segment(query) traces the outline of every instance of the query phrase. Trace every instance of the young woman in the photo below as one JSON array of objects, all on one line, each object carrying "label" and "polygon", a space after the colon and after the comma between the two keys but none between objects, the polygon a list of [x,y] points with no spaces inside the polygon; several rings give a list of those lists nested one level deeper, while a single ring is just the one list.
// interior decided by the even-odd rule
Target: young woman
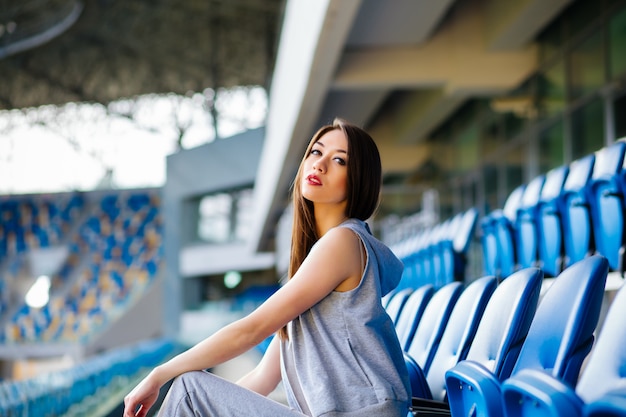
[{"label": "young woman", "polygon": [[[381,165],[378,150],[372,138],[363,130],[337,118],[332,125],[322,127],[313,137],[300,165],[293,187],[294,216],[289,281],[252,313],[220,330],[188,350],[155,369],[126,396],[124,417],[145,416],[157,398],[160,388],[171,379],[176,377],[161,407],[160,416],[241,416],[293,417],[304,416],[347,417],[406,417],[410,400],[410,386],[401,348],[391,320],[381,305],[381,297],[398,285],[403,266],[387,247],[372,236],[365,222],[377,209],[381,184]],[[212,367],[240,355],[276,333],[258,366],[234,384],[202,370]],[[265,397],[275,389],[281,380],[285,388],[289,407]]]}]

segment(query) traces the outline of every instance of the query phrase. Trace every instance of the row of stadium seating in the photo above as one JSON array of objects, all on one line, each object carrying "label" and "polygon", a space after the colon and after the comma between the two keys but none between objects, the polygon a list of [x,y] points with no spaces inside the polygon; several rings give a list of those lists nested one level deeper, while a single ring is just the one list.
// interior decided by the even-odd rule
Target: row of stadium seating
[{"label": "row of stadium seating", "polygon": [[[162,225],[158,190],[140,190],[105,194],[95,201],[88,201],[82,194],[74,194],[63,210],[52,210],[68,223],[55,238],[37,242],[34,248],[26,244],[13,256],[4,258],[13,266],[1,268],[4,272],[0,281],[5,289],[0,311],[5,313],[0,322],[0,342],[7,343],[63,341],[76,342],[88,338],[116,317],[143,292],[156,276],[163,258]],[[25,303],[23,297],[11,297],[16,292],[13,287],[21,277],[28,276],[29,261],[27,256],[32,249],[60,246],[67,248],[67,255],[58,270],[50,278],[50,301],[42,307],[34,308]],[[50,207],[48,197],[29,196],[3,202],[4,213],[14,213],[13,207],[31,207],[33,212],[42,213],[44,207]],[[29,229],[28,221],[20,215],[18,223],[22,229]],[[7,222],[16,225],[16,219],[10,214]],[[14,230],[14,226],[3,225],[2,230]],[[0,241],[6,241],[9,235],[0,235]],[[37,217],[30,216],[31,221]]]},{"label": "row of stadium seating", "polygon": [[[621,322],[626,311],[626,288],[622,287],[612,304],[594,348],[596,329],[601,313],[609,267],[607,259],[600,255],[592,255],[570,266],[559,274],[541,295],[544,274],[539,268],[531,267],[518,270],[502,281],[493,276],[485,276],[464,287],[460,282],[452,282],[434,291],[432,283],[412,290],[404,289],[385,298],[385,307],[393,319],[404,350],[411,381],[414,415],[491,416],[620,416],[626,415],[626,394],[623,390],[623,370],[626,366],[626,356],[622,348],[626,338],[626,329]],[[588,358],[588,363],[581,374],[582,365]],[[585,406],[590,411],[583,415]]]},{"label": "row of stadium seating", "polygon": [[609,260],[610,270],[623,274],[625,268],[626,246],[625,220],[626,206],[626,137],[591,154],[537,176],[526,184],[522,184],[512,191],[502,208],[496,209],[479,218],[477,209],[471,208],[431,227],[427,227],[390,247],[404,263],[405,269],[400,288],[415,288],[428,283],[438,288],[452,281],[465,281],[468,253],[476,235],[479,236],[483,275],[494,275],[501,279],[520,269],[535,266],[541,268],[546,277],[555,277],[568,266],[594,253],[602,254]]},{"label": "row of stadium seating", "polygon": [[626,238],[624,231],[624,214],[626,210],[626,173],[624,169],[626,141],[623,139],[594,153],[538,176],[529,182],[518,187],[510,194],[503,208],[492,211],[481,220],[482,241],[485,273],[505,277],[518,269],[539,265],[547,276],[557,276],[564,268],[594,253],[600,253],[608,259],[611,270],[623,273]]},{"label": "row of stadium seating", "polygon": [[98,413],[98,409],[113,399],[112,407],[117,405],[126,393],[129,385],[141,378],[152,368],[180,351],[182,347],[170,339],[152,339],[132,345],[113,349],[89,359],[72,368],[45,374],[27,380],[0,382],[0,415],[10,417],[41,416],[41,417],[69,415],[107,415]]},{"label": "row of stadium seating", "polygon": [[26,252],[29,248],[46,247],[61,243],[64,236],[73,222],[77,219],[80,211],[84,206],[84,198],[82,194],[73,193],[60,196],[44,195],[33,198],[17,198],[9,196],[3,197],[0,201],[0,260],[9,255]]},{"label": "row of stadium seating", "polygon": [[474,208],[472,208],[434,225],[426,228],[390,247],[394,252],[404,263],[403,277],[398,289],[409,288],[415,288],[429,283],[438,288],[453,281],[464,281],[466,277],[468,254],[474,235],[479,212]]},{"label": "row of stadium seating", "polygon": [[[459,229],[452,226],[462,213],[391,247],[405,264],[402,284],[385,302],[386,309],[394,319],[399,338],[406,353],[408,367],[411,372],[416,415],[433,414],[509,416],[536,415],[626,415],[626,392],[622,390],[626,357],[621,353],[626,334],[618,323],[626,308],[626,291],[623,280],[626,239],[624,216],[626,212],[626,138],[564,166],[558,167],[519,186],[510,194],[503,208],[492,211],[477,221],[483,259],[484,275],[464,288],[465,276],[441,272],[451,269],[453,254],[467,253],[467,247],[454,250],[453,239],[459,237]],[[602,303],[608,297],[610,308],[596,354],[589,355]],[[584,361],[588,359],[593,366],[577,381]],[[612,290],[621,290],[611,303]],[[542,284],[545,291],[537,308]],[[607,276],[613,279],[607,286]]]},{"label": "row of stadium seating", "polygon": [[26,263],[24,259],[26,254],[33,249],[51,247],[62,243],[71,227],[77,220],[80,212],[84,205],[84,199],[82,194],[71,193],[60,196],[54,195],[44,195],[36,197],[23,197],[19,198],[8,196],[0,198],[0,317],[5,313],[11,303],[11,287],[19,275],[23,273]]}]

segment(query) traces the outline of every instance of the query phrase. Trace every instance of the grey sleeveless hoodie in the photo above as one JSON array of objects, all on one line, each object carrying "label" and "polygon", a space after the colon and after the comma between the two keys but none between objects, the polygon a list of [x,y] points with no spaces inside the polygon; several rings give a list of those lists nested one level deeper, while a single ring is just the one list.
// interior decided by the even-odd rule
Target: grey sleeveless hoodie
[{"label": "grey sleeveless hoodie", "polygon": [[396,287],[402,274],[403,265],[390,249],[372,235],[366,223],[352,218],[338,226],[350,228],[359,236],[367,252],[367,260],[364,273],[358,287],[348,292],[333,292],[287,325],[289,340],[281,342],[281,372],[289,406],[309,416],[340,417],[372,416],[381,417],[406,417],[410,401],[410,388],[407,370],[400,345],[392,321],[381,305],[381,297]]}]

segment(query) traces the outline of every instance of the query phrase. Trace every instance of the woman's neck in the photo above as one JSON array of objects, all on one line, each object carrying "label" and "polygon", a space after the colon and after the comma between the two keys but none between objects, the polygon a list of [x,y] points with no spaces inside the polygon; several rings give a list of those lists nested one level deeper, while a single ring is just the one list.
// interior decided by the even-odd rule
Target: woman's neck
[{"label": "woman's neck", "polygon": [[316,205],[314,209],[316,223],[317,233],[320,238],[329,230],[339,225],[349,218],[345,215],[345,207],[336,208],[338,206],[330,207],[323,206],[321,207]]}]

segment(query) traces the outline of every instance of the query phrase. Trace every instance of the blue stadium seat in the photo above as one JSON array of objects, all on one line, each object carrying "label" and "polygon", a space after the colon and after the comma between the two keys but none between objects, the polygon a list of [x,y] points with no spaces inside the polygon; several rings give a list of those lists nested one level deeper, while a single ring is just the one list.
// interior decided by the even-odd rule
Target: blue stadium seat
[{"label": "blue stadium seat", "polygon": [[533,370],[523,370],[503,383],[502,392],[507,416],[512,417],[528,416],[532,417],[555,416],[582,417],[614,417],[626,415],[626,348],[626,327],[623,322],[626,315],[626,286],[622,286],[618,291],[609,308],[595,345],[577,383],[575,388],[544,372]]},{"label": "blue stadium seat", "polygon": [[586,186],[592,175],[596,161],[596,154],[591,154],[572,163],[568,177],[565,182],[561,198],[561,203],[563,219],[563,232],[564,256],[563,269],[579,261],[594,252],[594,245],[591,221],[590,204]]},{"label": "blue stadium seat", "polygon": [[433,226],[431,233],[430,233],[428,242],[424,250],[423,256],[422,260],[426,262],[427,268],[425,271],[424,278],[426,279],[425,283],[431,283],[438,289],[438,279],[441,269],[441,259],[439,249],[439,245],[444,236],[446,225],[445,223],[439,223]]},{"label": "blue stadium seat", "polygon": [[[540,370],[562,380],[572,386],[576,383],[583,362],[593,345],[594,333],[600,314],[608,270],[608,263],[605,257],[597,255],[582,260],[563,271],[554,281],[541,300],[512,372],[512,376],[524,369]],[[481,364],[468,361],[459,364],[446,373],[446,381],[451,409],[454,415],[471,415],[470,409],[478,415],[494,417],[504,416],[504,406],[502,401],[501,386],[502,376],[497,375]]]},{"label": "blue stadium seat", "polygon": [[608,259],[611,270],[618,270],[623,263],[620,258],[624,255],[624,248],[625,244],[624,237],[624,193],[620,177],[626,149],[626,142],[620,141],[610,146],[603,148],[596,153],[596,162],[591,179],[587,186],[590,197],[592,221],[596,252],[602,254]]},{"label": "blue stadium seat", "polygon": [[480,221],[479,227],[480,233],[480,239],[482,247],[483,265],[483,273],[486,275],[498,275],[500,269],[498,263],[499,259],[498,250],[498,244],[496,230],[496,223],[492,214],[493,213],[487,213]]},{"label": "blue stadium seat", "polygon": [[569,172],[569,166],[562,166],[550,170],[546,175],[546,180],[542,189],[540,200],[537,207],[537,228],[538,234],[537,239],[539,266],[543,271],[545,276],[553,277],[558,275],[562,270],[563,255],[562,234],[562,221],[560,201],[562,190]]},{"label": "blue stadium seat", "polygon": [[477,208],[470,208],[463,213],[458,222],[458,226],[454,231],[454,235],[452,239],[453,279],[459,281],[464,281],[466,277],[466,267],[468,254],[475,232],[479,214]]},{"label": "blue stadium seat", "polygon": [[485,308],[490,298],[497,286],[497,279],[493,276],[485,276],[474,281],[463,290],[454,306],[427,372],[422,369],[411,357],[405,357],[409,365],[413,397],[425,399],[443,401],[445,397],[445,385],[444,376],[445,372],[466,356]]},{"label": "blue stadium seat", "polygon": [[454,261],[452,252],[454,251],[454,239],[457,233],[461,231],[464,213],[460,212],[450,218],[446,234],[445,239],[442,245],[442,249],[443,253],[442,257],[443,265],[443,282],[447,283],[454,280]]},{"label": "blue stadium seat", "polygon": [[426,305],[423,313],[412,336],[406,342],[403,346],[405,351],[410,355],[425,372],[428,372],[429,367],[436,350],[438,347],[445,328],[448,322],[451,313],[463,289],[463,285],[459,282],[452,282],[438,289],[432,296]]},{"label": "blue stadium seat", "polygon": [[515,233],[518,268],[524,268],[538,266],[538,239],[537,212],[543,186],[546,179],[546,175],[540,174],[528,183],[523,195],[516,217],[515,223],[516,235]]},{"label": "blue stadium seat", "polygon": [[427,229],[423,230],[414,237],[410,239],[407,250],[409,254],[403,261],[407,270],[407,284],[409,287],[416,288],[426,283],[424,276],[424,270],[422,261],[424,245],[431,230]]},{"label": "blue stadium seat", "polygon": [[[522,344],[526,336],[538,302],[543,277],[543,273],[537,268],[526,268],[517,271],[500,283],[491,296],[482,316],[468,352],[466,358],[456,364],[450,363],[450,368],[445,372],[446,384],[446,392],[449,398],[451,387],[447,380],[448,373],[464,363],[471,361],[481,364],[495,374],[504,378],[508,377],[519,353]],[[442,408],[448,409],[448,414],[451,410],[446,402],[413,398],[413,410],[415,415],[422,415],[436,409],[440,412]],[[459,387],[452,387],[453,391]]]},{"label": "blue stadium seat", "polygon": [[514,189],[509,195],[502,210],[497,209],[492,212],[491,216],[493,220],[497,245],[497,276],[500,278],[506,278],[518,269],[518,265],[515,234],[516,234],[515,223],[517,215],[517,211],[520,206],[526,185],[522,184]]},{"label": "blue stadium seat", "polygon": [[[172,355],[181,351],[183,347],[169,339],[149,339],[132,345],[114,349],[90,358],[71,368],[42,374],[30,379],[4,381],[0,382],[0,416],[48,416],[71,415],[98,415],[94,410],[94,405],[104,399],[109,401],[114,388],[132,381],[143,375],[146,369],[156,366]],[[95,398],[99,392],[103,392],[101,398]]]},{"label": "blue stadium seat", "polygon": [[437,289],[453,281],[452,246],[452,239],[457,228],[460,218],[460,214],[444,221],[438,230],[437,238],[432,247],[432,256],[434,268],[433,273],[433,283]]},{"label": "blue stadium seat", "polygon": [[433,231],[430,242],[427,249],[427,255],[430,260],[431,268],[429,276],[427,278],[429,283],[432,283],[438,289],[441,285],[440,278],[443,272],[442,248],[443,242],[446,242],[448,228],[450,221],[445,221],[435,225]]},{"label": "blue stadium seat", "polygon": [[414,290],[408,297],[395,322],[395,327],[401,346],[407,345],[414,335],[417,327],[422,317],[427,305],[435,292],[433,284],[425,284]]},{"label": "blue stadium seat", "polygon": [[396,323],[400,314],[409,295],[413,292],[413,288],[405,288],[394,293],[387,303],[387,305],[385,308],[387,313],[391,318],[394,323]]}]

